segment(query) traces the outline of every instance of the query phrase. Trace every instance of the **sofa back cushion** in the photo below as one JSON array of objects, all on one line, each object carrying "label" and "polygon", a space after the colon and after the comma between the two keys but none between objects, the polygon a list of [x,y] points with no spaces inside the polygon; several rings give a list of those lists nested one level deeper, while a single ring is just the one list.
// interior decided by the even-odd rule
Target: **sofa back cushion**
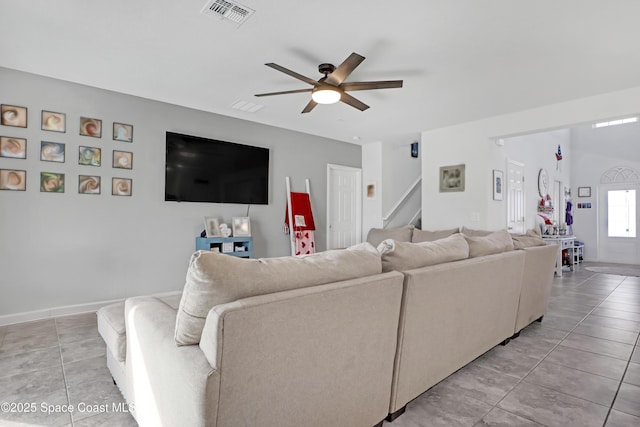
[{"label": "sofa back cushion", "polygon": [[403,242],[411,242],[413,232],[415,227],[411,225],[400,227],[387,229],[371,228],[367,236],[367,242],[371,244],[376,247],[383,241],[387,239],[392,239],[396,241]]},{"label": "sofa back cushion", "polygon": [[246,259],[213,252],[199,251],[192,255],[187,273],[185,286],[176,319],[175,340],[178,345],[199,344],[206,317],[210,309],[217,305],[248,297],[373,275],[381,273],[381,262],[379,253],[372,245],[365,243],[348,249],[328,251],[305,256],[256,259]]},{"label": "sofa back cushion", "polygon": [[430,242],[438,240],[443,239],[459,232],[459,228],[452,228],[454,229],[440,230],[434,231],[415,229],[413,232],[411,242],[415,243],[426,242]]},{"label": "sofa back cushion", "polygon": [[485,236],[470,236],[463,234],[469,246],[469,257],[471,258],[494,254],[500,253],[513,250],[514,246],[512,238],[510,234],[507,230],[500,230],[491,233]]},{"label": "sofa back cushion", "polygon": [[526,235],[518,234],[513,234],[511,235],[514,245],[514,249],[523,249],[528,247],[543,246],[547,243],[539,236],[532,233],[527,233]]},{"label": "sofa back cushion", "polygon": [[494,232],[489,230],[471,229],[464,226],[463,226],[460,228],[460,232],[467,236],[472,237],[481,237],[486,236]]},{"label": "sofa back cushion", "polygon": [[469,256],[469,247],[464,237],[459,234],[454,234],[448,237],[431,242],[412,243],[406,242],[400,242],[389,239],[384,241],[378,246],[378,250],[381,254],[382,258],[382,267],[384,272],[396,270],[399,271],[404,271],[437,264],[464,259]]}]

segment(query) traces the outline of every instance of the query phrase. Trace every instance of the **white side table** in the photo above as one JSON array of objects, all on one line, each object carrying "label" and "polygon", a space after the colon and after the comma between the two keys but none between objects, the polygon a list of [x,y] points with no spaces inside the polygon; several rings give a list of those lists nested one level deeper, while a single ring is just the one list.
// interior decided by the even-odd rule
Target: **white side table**
[{"label": "white side table", "polygon": [[556,263],[555,273],[557,277],[562,277],[562,272],[563,250],[571,250],[569,259],[571,260],[570,268],[573,272],[574,266],[574,248],[575,236],[564,236],[560,235],[546,236],[546,235],[541,237],[546,241],[547,244],[555,244],[560,246],[557,256]]}]

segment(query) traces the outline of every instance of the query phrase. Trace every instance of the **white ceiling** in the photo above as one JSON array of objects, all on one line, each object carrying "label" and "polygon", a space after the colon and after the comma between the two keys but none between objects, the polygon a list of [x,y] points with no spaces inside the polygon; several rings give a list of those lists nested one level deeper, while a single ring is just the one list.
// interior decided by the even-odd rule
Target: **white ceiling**
[{"label": "white ceiling", "polygon": [[[421,131],[640,85],[640,55],[638,51],[640,2],[636,0],[519,0],[410,0],[402,1],[328,0],[315,2],[299,0],[240,0],[256,12],[241,26],[199,13],[207,0],[122,0],[102,1],[70,0],[0,0],[0,66],[24,71],[349,142],[362,143],[373,141],[410,142],[418,138]],[[372,107],[363,113],[345,104],[320,105],[308,114],[299,114],[310,98],[308,93],[256,98],[256,93],[308,88],[306,84],[262,64],[273,62],[312,78],[321,78],[316,66],[324,61],[338,65],[353,51],[367,58],[345,81],[404,79],[404,88],[351,93]],[[263,104],[264,108],[253,114],[235,110],[230,106],[240,100]]]}]

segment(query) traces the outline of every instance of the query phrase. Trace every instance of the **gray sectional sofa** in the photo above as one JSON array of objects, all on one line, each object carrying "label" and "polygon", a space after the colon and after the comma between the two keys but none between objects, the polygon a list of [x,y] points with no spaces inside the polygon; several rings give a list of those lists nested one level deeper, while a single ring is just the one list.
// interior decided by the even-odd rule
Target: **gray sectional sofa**
[{"label": "gray sectional sofa", "polygon": [[496,345],[508,339],[546,312],[557,246],[543,246],[532,236],[519,241],[504,231],[475,236],[449,231],[430,232],[408,228],[370,232],[369,242],[348,249],[325,252],[307,256],[247,260],[210,252],[196,252],[191,259],[182,295],[178,298],[136,297],[98,310],[98,329],[107,344],[107,364],[140,426],[375,426],[400,415],[409,401]]}]

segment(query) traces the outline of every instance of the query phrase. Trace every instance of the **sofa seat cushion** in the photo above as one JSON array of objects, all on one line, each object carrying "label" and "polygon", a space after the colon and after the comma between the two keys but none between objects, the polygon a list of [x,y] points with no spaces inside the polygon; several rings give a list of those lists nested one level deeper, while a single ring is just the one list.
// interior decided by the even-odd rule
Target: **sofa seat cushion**
[{"label": "sofa seat cushion", "polygon": [[[124,313],[125,305],[125,301],[120,302],[108,305],[101,308],[97,311],[97,316],[98,330],[111,354],[120,362],[124,362],[126,357],[126,340],[125,317]],[[177,310],[182,295],[178,293],[177,294],[157,296],[157,298],[173,309]]]},{"label": "sofa seat cushion", "polygon": [[405,242],[411,242],[415,226],[411,225],[406,225],[408,226],[387,229],[371,228],[367,236],[367,242],[371,244],[376,247],[383,241],[387,239],[392,239],[396,241]]},{"label": "sofa seat cushion", "polygon": [[380,255],[368,242],[348,249],[327,251],[310,255],[257,259],[247,259],[206,251],[199,251],[192,255],[187,273],[185,285],[176,320],[175,337],[176,343],[180,345],[199,344],[208,311],[215,306],[244,298],[339,281],[378,274],[382,271]]},{"label": "sofa seat cushion", "polygon": [[510,233],[506,230],[500,230],[491,233],[485,236],[469,236],[465,234],[462,234],[466,240],[469,246],[469,257],[472,258],[500,253],[513,250],[514,248],[514,244]]},{"label": "sofa seat cushion", "polygon": [[411,242],[415,243],[436,241],[437,240],[443,239],[452,235],[459,233],[459,229],[457,227],[452,229],[432,231],[426,230],[415,229],[413,232]]},{"label": "sofa seat cushion", "polygon": [[125,328],[124,305],[124,301],[101,307],[97,312],[97,316],[98,330],[111,354],[120,362],[124,362],[126,355],[126,339]]},{"label": "sofa seat cushion", "polygon": [[448,237],[431,242],[412,243],[406,242],[399,242],[389,239],[384,241],[378,246],[378,250],[381,254],[382,258],[382,267],[384,272],[396,270],[397,271],[405,271],[422,267],[469,258],[469,246],[464,237],[460,234],[454,234]]}]

